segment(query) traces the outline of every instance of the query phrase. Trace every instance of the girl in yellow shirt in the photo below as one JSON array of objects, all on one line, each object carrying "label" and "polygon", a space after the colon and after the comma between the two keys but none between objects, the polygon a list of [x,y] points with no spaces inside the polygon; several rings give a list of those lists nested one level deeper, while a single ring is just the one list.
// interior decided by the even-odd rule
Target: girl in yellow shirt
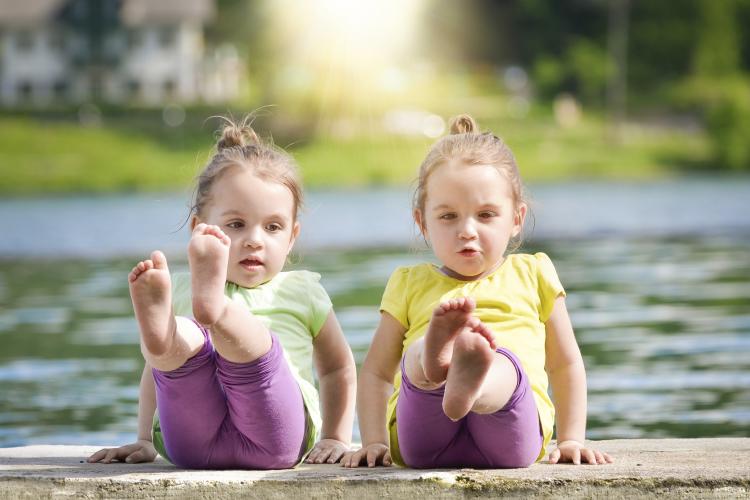
[{"label": "girl in yellow shirt", "polygon": [[[450,134],[434,144],[421,166],[413,210],[416,223],[442,265],[422,264],[397,269],[389,280],[381,304],[381,319],[360,375],[357,403],[363,448],[347,454],[341,462],[347,467],[399,464],[417,468],[448,467],[506,468],[527,466],[543,458],[557,420],[557,445],[550,454],[550,463],[563,462],[602,464],[613,461],[610,456],[584,444],[586,413],[586,383],[584,367],[564,301],[565,292],[547,255],[506,254],[510,247],[518,245],[527,209],[516,162],[506,143],[490,133],[479,133],[473,118],[463,115],[453,120]],[[550,381],[555,400],[554,406],[547,392]]]}]

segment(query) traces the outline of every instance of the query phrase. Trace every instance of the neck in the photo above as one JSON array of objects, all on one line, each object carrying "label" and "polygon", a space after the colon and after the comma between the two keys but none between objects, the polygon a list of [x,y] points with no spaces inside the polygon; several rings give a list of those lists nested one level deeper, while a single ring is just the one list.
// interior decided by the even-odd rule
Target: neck
[{"label": "neck", "polygon": [[499,268],[505,260],[505,258],[502,258],[489,269],[477,275],[473,276],[466,276],[456,272],[444,265],[439,268],[442,273],[452,278],[463,281],[474,281],[479,280],[491,274]]}]

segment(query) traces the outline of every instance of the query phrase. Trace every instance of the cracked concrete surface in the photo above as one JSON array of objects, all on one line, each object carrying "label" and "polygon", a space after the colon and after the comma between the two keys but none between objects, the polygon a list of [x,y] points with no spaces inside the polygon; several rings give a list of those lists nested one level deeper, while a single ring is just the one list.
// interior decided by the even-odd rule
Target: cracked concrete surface
[{"label": "cracked concrete surface", "polygon": [[0,448],[0,498],[307,498],[433,498],[563,496],[580,498],[609,497],[750,498],[750,438],[713,438],[709,439],[642,439],[598,441],[596,447],[614,456],[616,463],[600,466],[538,463],[527,469],[495,470],[458,469],[418,470],[400,468],[344,469],[337,465],[304,465],[292,470],[260,471],[225,470],[215,471],[178,469],[162,460],[147,464],[88,464],[84,459],[100,447],[86,446],[31,446],[16,448]]}]

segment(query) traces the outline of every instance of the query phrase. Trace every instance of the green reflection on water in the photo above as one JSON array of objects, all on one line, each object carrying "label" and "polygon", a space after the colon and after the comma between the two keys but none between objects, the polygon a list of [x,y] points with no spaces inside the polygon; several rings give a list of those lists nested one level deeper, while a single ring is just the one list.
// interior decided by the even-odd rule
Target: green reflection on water
[{"label": "green reflection on water", "polygon": [[[740,236],[733,239],[685,238],[614,240],[610,238],[527,245],[526,252],[545,251],[551,255],[569,295],[568,304],[589,372],[590,390],[589,435],[595,437],[677,436],[681,437],[746,435],[750,426],[750,378],[741,376],[750,372],[750,237]],[[96,261],[13,260],[0,262],[0,384],[0,446],[24,444],[32,439],[104,444],[136,430],[137,386],[142,363],[126,278],[137,258]],[[425,260],[427,255],[401,249],[308,252],[290,265],[320,272],[357,359],[362,361],[378,318],[377,306],[388,276],[395,267]],[[653,388],[653,373],[667,385],[660,391]],[[185,270],[185,261],[170,262],[172,270]],[[722,376],[727,370],[740,376]]]}]

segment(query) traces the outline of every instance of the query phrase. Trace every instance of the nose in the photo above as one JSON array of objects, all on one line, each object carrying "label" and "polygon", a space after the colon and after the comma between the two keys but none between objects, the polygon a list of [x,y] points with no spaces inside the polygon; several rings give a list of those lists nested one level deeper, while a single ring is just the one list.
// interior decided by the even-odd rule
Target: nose
[{"label": "nose", "polygon": [[263,246],[262,232],[262,228],[255,226],[257,227],[250,227],[244,236],[243,245],[250,248],[257,249]]},{"label": "nose", "polygon": [[459,226],[459,238],[465,240],[473,240],[477,238],[477,233],[475,223],[472,218],[468,218]]}]

